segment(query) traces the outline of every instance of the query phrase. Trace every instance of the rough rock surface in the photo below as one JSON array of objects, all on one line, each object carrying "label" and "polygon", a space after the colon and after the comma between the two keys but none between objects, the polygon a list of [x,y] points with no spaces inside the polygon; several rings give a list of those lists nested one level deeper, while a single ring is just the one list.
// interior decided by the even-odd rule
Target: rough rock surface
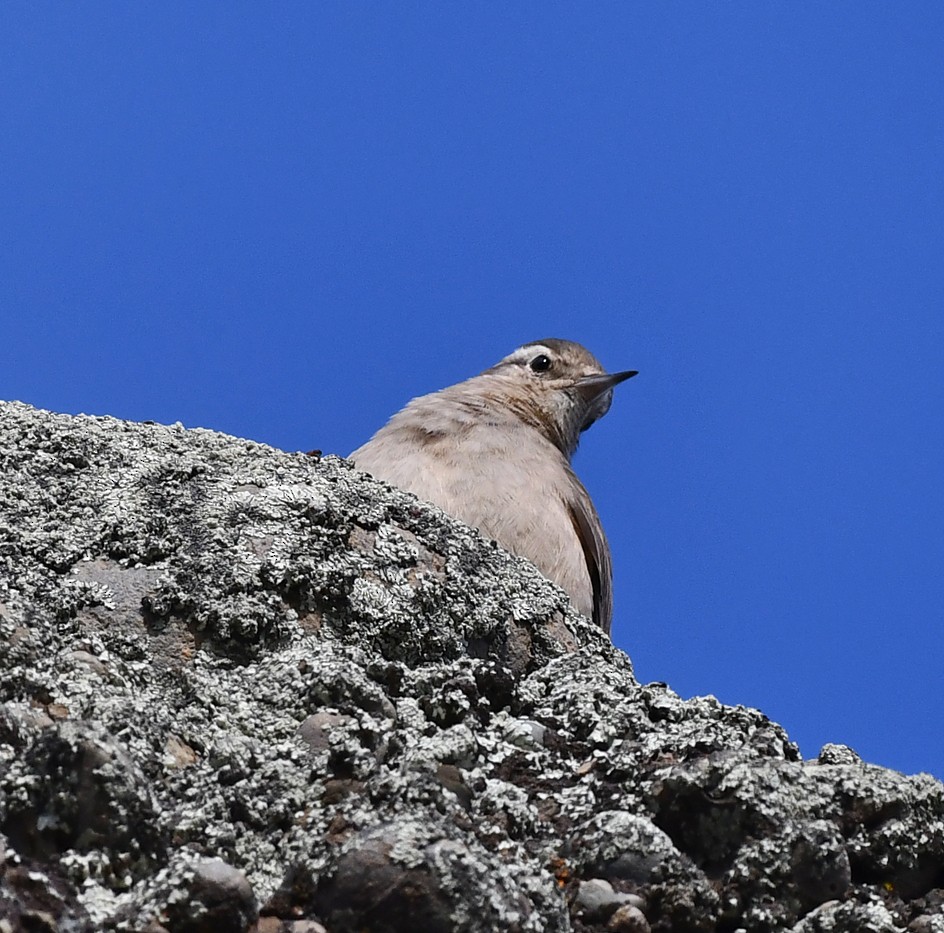
[{"label": "rough rock surface", "polygon": [[531,568],[430,507],[356,473],[342,460],[286,453],[207,431],[50,414],[3,402],[0,418],[0,929],[196,931],[641,931],[944,931],[944,787],[927,775],[908,777],[863,763],[850,750],[828,746],[819,760],[803,761],[781,728],[753,709],[724,707],[711,696],[684,701],[663,684],[637,684],[629,660]]}]

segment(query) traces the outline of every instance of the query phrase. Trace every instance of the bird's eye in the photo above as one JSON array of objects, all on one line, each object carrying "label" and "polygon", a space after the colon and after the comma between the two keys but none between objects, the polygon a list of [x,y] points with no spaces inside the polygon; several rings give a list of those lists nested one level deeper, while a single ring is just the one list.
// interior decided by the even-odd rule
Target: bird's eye
[{"label": "bird's eye", "polygon": [[552,362],[550,358],[544,354],[542,354],[535,357],[529,364],[533,372],[542,373],[547,371],[551,368]]}]

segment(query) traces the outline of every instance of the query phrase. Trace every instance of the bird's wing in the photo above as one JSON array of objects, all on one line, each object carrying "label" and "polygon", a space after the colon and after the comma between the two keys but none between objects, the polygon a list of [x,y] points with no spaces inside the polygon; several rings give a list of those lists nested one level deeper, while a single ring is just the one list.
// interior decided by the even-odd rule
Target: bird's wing
[{"label": "bird's wing", "polygon": [[568,503],[570,517],[584,553],[592,587],[593,597],[593,620],[609,635],[612,618],[612,570],[610,550],[600,520],[588,494],[574,474],[573,494]]}]

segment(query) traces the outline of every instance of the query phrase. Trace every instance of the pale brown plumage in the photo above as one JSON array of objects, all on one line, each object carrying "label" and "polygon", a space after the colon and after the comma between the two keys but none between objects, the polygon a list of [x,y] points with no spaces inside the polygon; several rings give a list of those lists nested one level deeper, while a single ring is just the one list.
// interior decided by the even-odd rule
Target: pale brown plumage
[{"label": "pale brown plumage", "polygon": [[612,573],[609,547],[596,510],[570,463],[581,433],[609,409],[613,386],[635,374],[635,370],[608,375],[596,359],[580,344],[553,338],[526,344],[478,376],[413,400],[350,457],[357,467],[439,506],[446,512],[475,527],[513,553],[531,560],[542,573],[566,591],[577,609],[609,632],[612,612]]}]

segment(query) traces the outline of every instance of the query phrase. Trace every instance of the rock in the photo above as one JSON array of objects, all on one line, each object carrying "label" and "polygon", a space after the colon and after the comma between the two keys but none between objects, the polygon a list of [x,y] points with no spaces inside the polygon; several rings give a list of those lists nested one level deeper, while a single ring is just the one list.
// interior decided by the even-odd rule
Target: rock
[{"label": "rock", "polygon": [[257,918],[256,901],[251,887],[244,873],[216,857],[195,862],[187,885],[172,892],[162,912],[162,917],[170,929],[182,933],[244,933]]},{"label": "rock", "polygon": [[67,930],[73,933],[91,933],[93,928],[88,912],[81,904],[75,889],[48,865],[23,857],[10,847],[7,840],[0,836],[0,933],[18,933],[22,931],[47,931]]},{"label": "rock", "polygon": [[450,900],[436,878],[418,857],[413,865],[396,858],[394,850],[402,834],[400,827],[383,827],[358,836],[338,861],[334,873],[319,886],[316,909],[332,930],[355,932],[366,928],[384,933],[410,933],[418,929],[434,933],[445,933],[453,928]]},{"label": "rock", "polygon": [[251,933],[328,933],[323,925],[315,921],[309,920],[280,920],[274,917],[262,917]]},{"label": "rock", "polygon": [[840,764],[854,764],[862,762],[860,756],[851,748],[844,745],[833,743],[827,743],[822,748],[819,753],[817,760],[819,764],[827,765]]},{"label": "rock", "polygon": [[120,899],[104,927],[122,930],[144,930],[155,933],[166,929],[170,933],[248,933],[257,923],[258,913],[255,895],[245,873],[218,858],[199,858],[184,849],[172,854],[165,866],[143,883],[138,897]]},{"label": "rock", "polygon": [[117,878],[129,873],[142,878],[159,863],[167,841],[156,820],[154,797],[149,781],[124,743],[97,723],[67,720],[46,728],[11,766],[4,776],[18,785],[18,793],[9,797],[3,810],[4,828],[12,846],[23,855],[37,859],[52,859],[70,851],[86,852],[106,849],[122,856],[111,861],[109,868]]},{"label": "rock", "polygon": [[352,717],[329,711],[320,711],[307,717],[297,729],[300,736],[314,753],[326,751],[330,746],[330,734],[333,729],[349,725]]},{"label": "rock", "polygon": [[580,883],[575,903],[579,913],[588,920],[592,921],[609,918],[619,907],[630,906],[637,908],[643,908],[644,900],[636,895],[615,891],[612,885],[603,879],[590,879]]},{"label": "rock", "polygon": [[803,762],[783,729],[756,710],[726,707],[710,696],[684,701],[663,684],[638,684],[629,660],[532,568],[431,507],[360,475],[341,459],[291,454],[206,431],[47,414],[16,403],[0,403],[0,828],[8,841],[0,868],[0,919],[28,927],[78,930],[243,930],[254,933],[427,929],[470,933],[586,930],[905,931],[940,933],[944,855],[944,787],[928,775],[905,777],[828,746],[815,761]]},{"label": "rock", "polygon": [[638,907],[626,904],[620,907],[612,914],[606,926],[607,930],[616,933],[650,933],[651,928],[644,914]]}]

